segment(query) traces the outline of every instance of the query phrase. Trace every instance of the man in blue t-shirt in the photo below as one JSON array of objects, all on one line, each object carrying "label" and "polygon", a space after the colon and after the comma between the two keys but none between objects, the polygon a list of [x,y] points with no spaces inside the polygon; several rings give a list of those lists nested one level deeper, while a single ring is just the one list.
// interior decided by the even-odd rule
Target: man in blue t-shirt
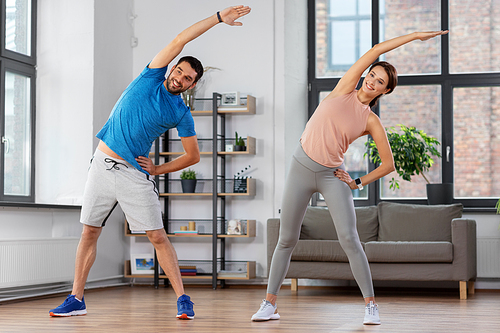
[{"label": "man in blue t-shirt", "polygon": [[[101,140],[92,159],[83,199],[81,217],[83,229],[76,256],[74,284],[72,292],[60,306],[49,311],[50,316],[66,316],[83,315],[87,313],[83,295],[87,277],[96,257],[97,240],[106,221],[115,207],[119,203],[126,217],[129,227],[133,231],[145,231],[155,249],[160,264],[168,277],[177,296],[177,319],[194,319],[193,305],[189,296],[185,295],[176,253],[167,236],[163,224],[161,208],[153,176],[177,171],[199,162],[200,156],[193,119],[189,109],[183,102],[180,93],[194,87],[203,74],[203,67],[199,60],[191,56],[183,57],[171,69],[169,75],[165,78],[168,66],[180,53],[185,45],[216,25],[222,22],[232,26],[242,26],[236,20],[250,12],[249,6],[233,6],[225,9],[195,24],[181,32],[176,38],[155,56],[142,72],[125,90],[114,107],[107,122],[96,136]],[[148,157],[152,144],[160,135],[171,128],[176,128],[181,139],[185,154],[161,165],[155,165]]]}]

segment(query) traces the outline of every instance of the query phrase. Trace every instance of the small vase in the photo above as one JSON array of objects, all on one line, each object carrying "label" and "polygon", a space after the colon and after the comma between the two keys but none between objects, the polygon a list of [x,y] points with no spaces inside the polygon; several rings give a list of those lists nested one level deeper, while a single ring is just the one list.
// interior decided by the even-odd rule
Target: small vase
[{"label": "small vase", "polygon": [[182,93],[183,100],[186,105],[186,106],[190,107],[191,110],[194,110],[195,93],[194,89],[189,89]]},{"label": "small vase", "polygon": [[197,180],[195,179],[181,179],[181,184],[183,193],[195,193],[196,184]]},{"label": "small vase", "polygon": [[235,152],[236,151],[246,151],[246,146],[236,145],[234,147]]}]

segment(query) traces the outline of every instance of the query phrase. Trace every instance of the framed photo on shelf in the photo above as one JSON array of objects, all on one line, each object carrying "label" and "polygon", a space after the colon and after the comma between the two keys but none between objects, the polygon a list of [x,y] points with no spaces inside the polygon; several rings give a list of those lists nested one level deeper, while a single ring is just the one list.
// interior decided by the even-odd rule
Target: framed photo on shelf
[{"label": "framed photo on shelf", "polygon": [[240,220],[233,219],[228,221],[227,232],[228,235],[242,235],[242,225]]},{"label": "framed photo on shelf", "polygon": [[134,276],[134,274],[149,275],[154,275],[154,259],[153,254],[135,254],[131,256],[131,272]]},{"label": "framed photo on shelf", "polygon": [[238,92],[231,92],[227,93],[222,93],[221,104],[221,106],[239,106],[240,104],[240,93]]}]

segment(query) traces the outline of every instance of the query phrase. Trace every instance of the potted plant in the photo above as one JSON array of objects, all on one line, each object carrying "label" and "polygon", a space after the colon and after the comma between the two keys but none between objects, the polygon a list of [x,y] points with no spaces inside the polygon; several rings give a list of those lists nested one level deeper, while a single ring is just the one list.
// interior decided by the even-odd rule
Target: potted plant
[{"label": "potted plant", "polygon": [[[396,127],[386,128],[388,140],[392,150],[396,171],[403,180],[410,181],[412,176],[417,175],[421,175],[427,181],[427,195],[429,204],[448,204],[452,202],[453,198],[453,184],[446,183],[440,184],[431,184],[423,172],[428,172],[434,163],[433,156],[441,159],[441,155],[437,148],[441,143],[435,138],[428,135],[423,131],[411,126],[409,127],[400,124],[396,126],[401,130],[401,134],[397,131]],[[369,138],[365,145],[367,150],[365,156],[369,156],[370,161],[377,163],[381,162],[378,150],[372,138]],[[393,178],[390,182],[390,188],[394,190],[399,188],[399,181]]]},{"label": "potted plant", "polygon": [[236,139],[235,140],[235,151],[245,151],[246,149],[245,143],[242,137],[239,137],[237,132],[235,132]]},{"label": "potted plant", "polygon": [[197,180],[196,177],[196,173],[194,170],[188,169],[182,171],[180,176],[181,180],[181,184],[183,193],[194,193],[195,191],[196,184]]}]

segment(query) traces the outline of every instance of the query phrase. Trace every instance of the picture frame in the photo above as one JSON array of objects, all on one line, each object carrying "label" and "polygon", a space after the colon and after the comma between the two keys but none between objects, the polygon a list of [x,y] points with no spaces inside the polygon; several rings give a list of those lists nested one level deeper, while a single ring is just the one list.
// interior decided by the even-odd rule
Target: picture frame
[{"label": "picture frame", "polygon": [[138,274],[143,275],[149,275],[154,276],[154,258],[153,254],[135,254],[131,256],[131,271],[132,275]]},{"label": "picture frame", "polygon": [[227,230],[227,234],[230,235],[242,235],[242,224],[240,220],[233,219],[228,221]]},{"label": "picture frame", "polygon": [[221,102],[221,106],[239,106],[240,104],[240,93],[238,92],[230,92],[226,93],[222,93]]}]

